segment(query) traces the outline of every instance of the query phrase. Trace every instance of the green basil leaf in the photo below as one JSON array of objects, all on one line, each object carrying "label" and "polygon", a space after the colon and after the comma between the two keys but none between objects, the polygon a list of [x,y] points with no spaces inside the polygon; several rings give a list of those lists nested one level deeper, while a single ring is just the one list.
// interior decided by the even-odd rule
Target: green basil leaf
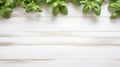
[{"label": "green basil leaf", "polygon": [[80,1],[80,4],[86,5],[90,2],[87,1]]},{"label": "green basil leaf", "polygon": [[67,4],[63,1],[61,1],[60,4],[62,6],[67,6]]},{"label": "green basil leaf", "polygon": [[15,3],[14,0],[6,0],[5,6],[10,7],[14,7],[15,6],[14,3]]},{"label": "green basil leaf", "polygon": [[83,8],[83,12],[85,13],[89,11],[89,9],[90,9],[88,5],[85,5]]},{"label": "green basil leaf", "polygon": [[99,16],[101,12],[101,7],[100,6],[98,7],[93,7],[92,10],[95,14]]},{"label": "green basil leaf", "polygon": [[11,13],[12,13],[12,9],[11,8],[3,7],[2,7],[0,11],[0,16],[4,18],[9,18]]},{"label": "green basil leaf", "polygon": [[104,0],[95,0],[93,1],[101,6],[104,2]]},{"label": "green basil leaf", "polygon": [[61,7],[60,10],[61,13],[65,15],[68,15],[68,8],[66,7]]},{"label": "green basil leaf", "polygon": [[42,9],[34,3],[30,3],[26,6],[25,10],[26,8],[26,12],[30,12],[33,11],[38,12],[42,12]]},{"label": "green basil leaf", "polygon": [[59,6],[59,4],[60,3],[54,2],[52,6],[54,8]]},{"label": "green basil leaf", "polygon": [[109,8],[116,9],[120,9],[120,4],[114,3],[110,3],[109,6]]},{"label": "green basil leaf", "polygon": [[72,3],[77,6],[78,6],[82,5],[80,4],[80,0],[72,0]]},{"label": "green basil leaf", "polygon": [[119,15],[120,17],[120,10],[118,11],[113,12],[111,16],[110,15],[110,19],[114,19],[118,17]]},{"label": "green basil leaf", "polygon": [[58,15],[59,11],[59,7],[55,7],[55,9],[53,6],[52,11],[53,15],[56,16]]},{"label": "green basil leaf", "polygon": [[49,3],[53,0],[46,0],[46,3]]}]

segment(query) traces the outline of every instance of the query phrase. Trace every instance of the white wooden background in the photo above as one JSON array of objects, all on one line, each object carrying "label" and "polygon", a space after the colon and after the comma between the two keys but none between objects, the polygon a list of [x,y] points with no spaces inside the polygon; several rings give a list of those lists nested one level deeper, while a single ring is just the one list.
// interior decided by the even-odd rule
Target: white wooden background
[{"label": "white wooden background", "polygon": [[80,11],[82,11],[81,7],[76,7],[74,6],[70,3],[68,6],[69,10],[69,14],[68,16],[64,16],[60,15],[58,17],[54,17],[51,15],[51,11],[50,7],[43,7],[44,11],[44,12],[39,14],[35,13],[30,13],[28,14],[24,12],[23,8],[15,8],[15,10],[12,14],[11,18],[7,19],[0,19],[0,67],[120,67],[120,19],[112,20],[109,19],[110,13],[107,8],[107,4],[103,4],[101,16],[98,17],[91,13],[85,14],[84,14]]}]

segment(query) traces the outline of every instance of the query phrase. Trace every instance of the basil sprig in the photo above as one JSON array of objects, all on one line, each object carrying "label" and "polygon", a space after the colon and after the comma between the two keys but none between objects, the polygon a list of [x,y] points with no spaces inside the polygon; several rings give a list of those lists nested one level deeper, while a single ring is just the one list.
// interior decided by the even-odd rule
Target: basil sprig
[{"label": "basil sprig", "polygon": [[0,0],[0,16],[3,18],[9,18],[11,13],[13,12],[13,8],[18,4],[15,4],[16,0]]},{"label": "basil sprig", "polygon": [[56,16],[60,13],[64,15],[68,15],[68,10],[66,0],[47,0],[46,3],[51,4],[52,4],[52,13],[55,17]]},{"label": "basil sprig", "polygon": [[95,14],[98,16],[100,15],[101,11],[101,6],[104,2],[104,0],[84,0],[79,2],[84,5],[83,10],[84,13],[89,12],[87,11],[92,10],[94,13]]},{"label": "basil sprig", "polygon": [[[101,13],[101,7],[104,2],[104,0],[0,0],[0,17],[5,18],[9,18],[12,12],[13,12],[13,8],[17,6],[20,6],[24,8],[26,12],[42,12],[42,10],[40,6],[42,4],[47,4],[51,5],[52,9],[52,13],[55,17],[56,16],[60,13],[64,15],[68,15],[68,11],[67,4],[68,2],[72,2],[74,5],[78,6],[83,5],[83,13],[86,13],[91,10],[95,15],[99,16]],[[120,16],[120,0],[111,0],[108,7],[110,9],[112,9],[112,13],[110,17],[110,19],[114,19]]]},{"label": "basil sprig", "polygon": [[42,10],[39,6],[38,4],[42,1],[40,0],[19,0],[20,6],[23,6],[21,7],[25,8],[26,12],[32,12],[30,11],[38,12],[42,12]]},{"label": "basil sprig", "polygon": [[111,8],[113,12],[112,13],[110,17],[110,19],[114,19],[120,16],[120,0],[113,0],[115,1],[112,0],[109,5],[110,6],[108,6],[110,10]]},{"label": "basil sprig", "polygon": [[81,5],[80,2],[82,0],[72,0],[72,3],[77,6],[80,6]]}]

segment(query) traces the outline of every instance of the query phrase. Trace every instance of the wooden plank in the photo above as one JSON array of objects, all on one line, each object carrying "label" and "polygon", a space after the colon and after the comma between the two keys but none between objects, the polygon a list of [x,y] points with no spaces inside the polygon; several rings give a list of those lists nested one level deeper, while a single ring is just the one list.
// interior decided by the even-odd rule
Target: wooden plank
[{"label": "wooden plank", "polygon": [[35,18],[36,17],[32,18],[28,17],[27,18],[23,17],[19,18],[15,17],[17,18],[13,17],[15,18],[11,18],[7,20],[0,20],[1,24],[0,25],[0,32],[10,32],[8,31],[13,32],[11,31],[15,32],[16,30],[16,32],[20,31],[18,32],[23,31],[120,31],[120,26],[119,22],[120,18],[119,20],[114,20],[116,21],[111,22],[109,18],[103,17],[94,18],[92,17],[58,17],[53,19],[52,17],[45,17],[37,18],[39,17]]},{"label": "wooden plank", "polygon": [[93,37],[98,38],[120,38],[120,32],[76,32],[78,31],[74,32],[63,32],[65,31],[57,32],[59,31],[55,32],[49,32],[51,31],[46,32],[48,31],[44,32],[39,31],[41,32],[31,32],[27,31],[25,32],[0,32],[0,37],[3,37],[1,38],[6,37],[62,37],[60,36],[69,37],[76,37],[74,36],[79,37],[91,37],[95,38]]},{"label": "wooden plank", "polygon": [[105,45],[114,46],[120,46],[120,32],[0,32],[0,44],[1,46],[12,45],[71,45],[76,46],[74,45],[83,46],[107,46]]},{"label": "wooden plank", "polygon": [[74,45],[83,46],[107,46],[105,45],[114,46],[119,46],[120,44],[119,39],[120,41],[120,39],[116,38],[85,38],[71,37],[39,37],[41,38],[35,37],[26,37],[28,38],[24,37],[22,38],[20,37],[16,38],[0,38],[1,40],[0,41],[0,45],[4,46],[9,45],[71,45],[76,46]]},{"label": "wooden plank", "polygon": [[11,61],[5,62],[0,62],[0,66],[3,67],[9,67],[7,66],[12,67],[34,67],[34,66],[38,67],[42,66],[43,67],[52,67],[50,66],[55,67],[74,67],[72,66],[79,67],[114,67],[112,66],[117,67],[119,67],[120,65],[120,61],[116,61],[102,60],[54,60],[50,61],[17,61],[11,62],[13,61],[9,62]]},{"label": "wooden plank", "polygon": [[120,65],[120,61],[116,61],[106,60],[58,60],[44,61],[29,61],[25,60],[27,61],[9,61],[5,62],[7,61],[3,62],[4,61],[0,62],[0,66],[3,67],[35,67],[33,66],[37,67],[41,67],[39,66],[46,67],[74,67],[72,66],[79,67],[119,67]]},{"label": "wooden plank", "polygon": [[29,59],[33,59],[38,60],[36,59],[47,60],[55,60],[59,59],[57,60],[62,59],[96,59],[100,60],[98,59],[114,60],[119,60],[120,58],[120,47],[116,46],[112,47],[114,46],[110,47],[111,46],[106,46],[102,47],[104,46],[98,47],[95,46],[93,47],[94,46],[90,47],[85,46],[87,47],[80,46],[82,47],[74,46],[66,46],[56,45],[58,46],[53,45],[45,46],[47,45],[42,45],[40,46],[14,46],[0,47],[0,58],[1,60],[4,59],[2,60],[7,59],[24,59],[22,60],[27,59],[25,60]]}]

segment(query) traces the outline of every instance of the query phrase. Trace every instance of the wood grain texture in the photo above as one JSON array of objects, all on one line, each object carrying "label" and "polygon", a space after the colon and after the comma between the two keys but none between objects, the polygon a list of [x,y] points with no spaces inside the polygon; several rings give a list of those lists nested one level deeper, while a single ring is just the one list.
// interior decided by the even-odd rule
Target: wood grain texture
[{"label": "wood grain texture", "polygon": [[58,60],[44,61],[29,61],[25,60],[27,61],[12,61],[4,62],[0,62],[0,66],[3,67],[35,67],[33,66],[37,67],[41,67],[39,66],[46,67],[74,67],[72,66],[79,67],[114,67],[112,66],[117,67],[119,67],[120,66],[120,62],[118,61],[103,60]]},{"label": "wood grain texture", "polygon": [[119,20],[116,20],[113,22],[112,23],[108,17],[107,18],[105,17],[95,17],[97,18],[89,17],[58,17],[53,19],[50,17],[32,18],[28,18],[28,19],[24,17],[20,18],[11,18],[7,20],[1,20],[0,23],[1,21],[0,28],[0,32],[22,32],[26,31],[24,32],[29,31],[33,32],[36,31],[62,31],[74,32],[87,31],[92,32],[96,31],[100,32],[98,31],[104,32],[109,31],[109,32],[113,31],[114,33],[114,31],[117,32],[117,31],[119,32],[120,31],[120,27]]},{"label": "wood grain texture", "polygon": [[120,32],[1,32],[0,35],[1,36],[0,40],[0,44],[1,46],[12,45],[64,45],[79,46],[109,46],[107,45],[112,46],[120,46]]},{"label": "wood grain texture", "polygon": [[36,46],[12,46],[0,47],[0,51],[1,55],[0,54],[0,59],[24,59],[22,60],[27,59],[42,59],[40,60],[45,59],[51,60],[54,59],[52,60],[67,59],[99,59],[114,60],[118,60],[116,59],[120,60],[120,55],[119,50],[120,52],[120,47],[114,46],[104,46],[98,47],[94,46],[88,47],[90,46],[69,46],[55,45],[57,46],[53,45],[45,46],[46,45],[41,46],[43,45],[40,45]]},{"label": "wood grain texture", "polygon": [[7,19],[0,19],[0,67],[51,67],[74,67],[72,66],[79,67],[120,67],[120,19],[112,20],[109,19],[110,13],[107,8],[108,4],[105,3],[102,7],[102,12],[100,16],[98,17],[94,15],[90,11],[88,14],[84,14],[80,11],[82,11],[82,6],[80,7],[76,7],[71,4],[71,3],[68,5],[69,11],[69,15],[67,16],[60,15],[57,17],[53,17],[51,14],[51,9],[48,7],[44,6],[43,11],[44,9],[44,12],[39,14],[35,13],[30,13],[28,14],[24,12],[23,8],[18,7],[18,8],[13,9],[16,10],[12,13],[11,18]]}]

